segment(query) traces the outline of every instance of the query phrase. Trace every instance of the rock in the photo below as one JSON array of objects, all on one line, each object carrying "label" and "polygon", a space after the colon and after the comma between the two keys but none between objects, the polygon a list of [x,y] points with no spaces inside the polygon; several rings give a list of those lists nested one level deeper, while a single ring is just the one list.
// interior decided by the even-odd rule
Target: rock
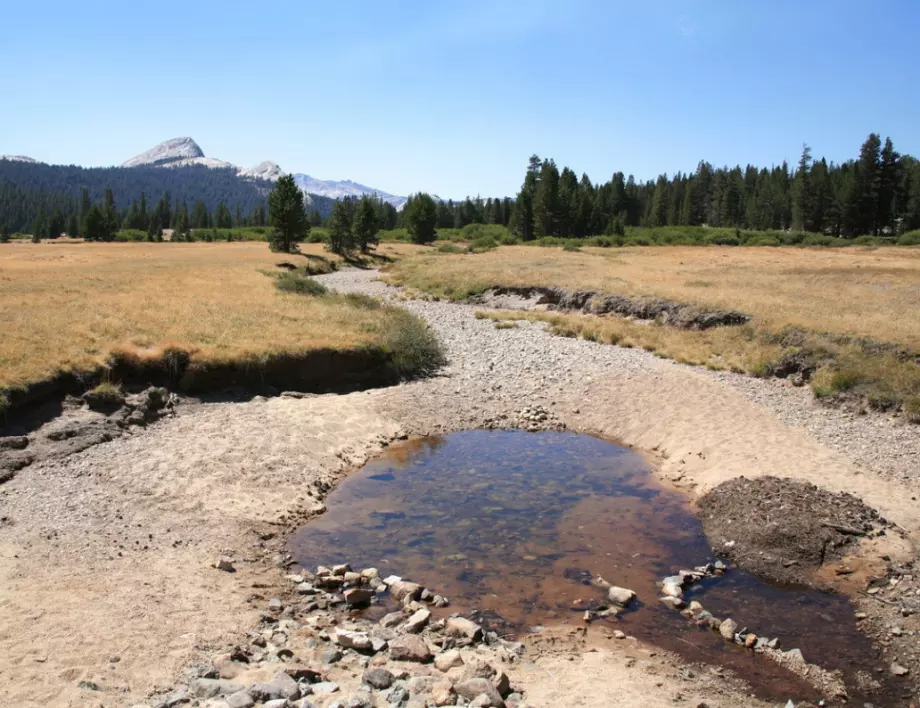
[{"label": "rock", "polygon": [[360,573],[361,577],[370,580],[379,578],[379,572],[377,568],[369,568],[363,569]]},{"label": "rock", "polygon": [[402,578],[398,576],[394,575],[390,575],[383,579],[383,583],[388,586],[390,586],[402,580]]},{"label": "rock", "polygon": [[485,696],[488,701],[485,705],[495,708],[501,708],[504,704],[501,696],[492,684],[490,680],[485,678],[471,678],[457,683],[454,688],[457,694],[468,700],[472,701],[480,696]]},{"label": "rock", "polygon": [[363,682],[371,686],[376,689],[386,689],[390,687],[395,680],[394,675],[388,670],[381,668],[374,668],[364,671],[362,678]]},{"label": "rock", "polygon": [[508,676],[502,671],[497,671],[495,675],[492,679],[492,684],[501,696],[504,698],[511,693],[510,680]]},{"label": "rock", "polygon": [[454,637],[464,638],[474,642],[482,640],[483,634],[482,628],[474,622],[466,618],[460,617],[450,617],[446,623],[445,630],[448,635]]},{"label": "rock", "polygon": [[387,646],[387,640],[380,637],[371,637],[371,649],[374,653],[378,653],[384,650]]},{"label": "rock", "polygon": [[729,618],[722,622],[719,627],[719,632],[725,639],[732,640],[738,627],[737,623],[733,620]]},{"label": "rock", "polygon": [[268,609],[272,612],[279,612],[283,609],[283,605],[282,601],[278,598],[272,598],[269,602]]},{"label": "rock", "polygon": [[450,680],[441,680],[434,684],[431,689],[430,700],[438,707],[455,705],[456,695]]},{"label": "rock", "polygon": [[344,628],[336,628],[333,639],[340,647],[354,649],[360,651],[365,651],[372,648],[372,644],[370,638],[366,633],[343,629]]},{"label": "rock", "polygon": [[281,699],[271,700],[264,703],[262,708],[289,708],[290,704],[288,700],[283,698]]},{"label": "rock", "polygon": [[452,668],[464,665],[464,663],[459,650],[453,649],[439,654],[434,657],[434,666],[440,671],[445,673]]},{"label": "rock", "polygon": [[407,683],[407,688],[411,694],[424,694],[430,692],[437,681],[437,677],[429,675],[424,675],[422,676],[415,676],[409,679]]},{"label": "rock", "polygon": [[910,673],[909,669],[896,663],[892,663],[890,667],[890,671],[893,675],[898,676],[905,676]]},{"label": "rock", "polygon": [[338,565],[334,565],[332,569],[332,575],[337,576],[344,576],[346,573],[351,572],[351,566],[348,564],[342,564]]},{"label": "rock", "polygon": [[683,592],[681,586],[675,583],[669,582],[665,582],[662,586],[662,592],[664,596],[676,598],[683,598]]},{"label": "rock", "polygon": [[389,642],[389,655],[391,659],[399,661],[410,661],[422,663],[428,662],[432,657],[430,650],[424,640],[419,636],[410,634],[398,637]]},{"label": "rock", "polygon": [[323,681],[311,685],[311,688],[314,695],[319,696],[325,696],[330,695],[339,691],[339,686],[337,683],[329,681]]},{"label": "rock", "polygon": [[489,664],[481,659],[473,658],[465,665],[459,680],[466,680],[474,678],[485,678],[491,681],[496,674],[496,670]]},{"label": "rock", "polygon": [[695,615],[704,611],[703,606],[698,601],[694,600],[689,605],[689,610]]},{"label": "rock", "polygon": [[243,690],[243,686],[232,681],[224,679],[197,678],[190,683],[189,688],[190,693],[198,698],[205,699],[213,698],[219,696],[228,696]]},{"label": "rock", "polygon": [[322,672],[316,668],[294,664],[287,666],[282,670],[293,679],[298,682],[314,683],[322,680]]},{"label": "rock", "polygon": [[222,571],[231,573],[236,572],[233,559],[227,556],[221,556],[212,566],[217,569]]},{"label": "rock", "polygon": [[636,597],[635,591],[617,586],[611,586],[608,591],[608,599],[615,604],[622,607],[627,607]]},{"label": "rock", "polygon": [[190,701],[190,697],[185,689],[179,689],[164,697],[160,702],[155,704],[153,708],[174,708],[179,705]]},{"label": "rock", "polygon": [[400,612],[394,612],[386,615],[379,621],[379,625],[386,628],[392,628],[397,626],[402,623],[405,618],[404,614]]},{"label": "rock", "polygon": [[401,705],[409,700],[409,691],[403,686],[395,686],[390,692],[387,698],[388,702],[392,705],[397,706]]},{"label": "rock", "polygon": [[29,446],[29,439],[25,436],[9,436],[7,437],[0,437],[0,450],[6,449],[15,450],[22,450]]},{"label": "rock", "polygon": [[418,600],[422,589],[419,584],[401,580],[389,584],[390,592],[394,599],[399,602],[404,602],[406,598],[411,598],[411,600]]},{"label": "rock", "polygon": [[350,607],[357,607],[366,606],[375,597],[375,593],[371,590],[367,588],[352,588],[344,592],[345,603]]},{"label": "rock", "polygon": [[226,702],[230,708],[251,708],[255,705],[255,701],[248,691],[243,690],[226,697]]},{"label": "rock", "polygon": [[426,609],[420,609],[408,618],[404,626],[406,632],[417,634],[427,625],[432,614]]},{"label": "rock", "polygon": [[797,663],[805,663],[804,657],[800,649],[796,648],[789,650],[784,653],[785,657]]},{"label": "rock", "polygon": [[659,598],[661,602],[672,609],[678,610],[684,607],[685,603],[681,598],[672,596],[667,596]]},{"label": "rock", "polygon": [[316,588],[310,583],[302,582],[295,587],[296,592],[301,595],[315,595],[317,592]]},{"label": "rock", "polygon": [[745,648],[754,648],[754,647],[758,640],[758,638],[754,633],[750,633],[745,637],[744,644]]},{"label": "rock", "polygon": [[604,590],[608,590],[613,586],[608,582],[600,576],[596,576],[591,582],[596,587],[598,587]]},{"label": "rock", "polygon": [[282,698],[290,700],[295,700],[301,696],[301,691],[299,686],[296,681],[287,674],[283,672],[279,672],[270,683],[255,684],[248,689],[248,692],[253,699],[259,702],[263,702]]},{"label": "rock", "polygon": [[323,663],[328,665],[333,664],[339,661],[343,658],[342,652],[337,648],[333,647],[324,651],[321,656]]},{"label": "rock", "polygon": [[327,706],[327,708],[373,708],[373,703],[365,696],[353,696],[348,698],[334,701]]}]

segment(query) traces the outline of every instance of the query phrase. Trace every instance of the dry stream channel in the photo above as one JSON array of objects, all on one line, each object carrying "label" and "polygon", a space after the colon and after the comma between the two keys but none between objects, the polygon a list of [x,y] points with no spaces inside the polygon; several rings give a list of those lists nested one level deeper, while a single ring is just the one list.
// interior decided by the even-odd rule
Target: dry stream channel
[{"label": "dry stream channel", "polygon": [[[521,637],[546,625],[583,625],[585,612],[606,606],[606,591],[590,583],[597,576],[637,593],[637,601],[618,616],[596,619],[592,624],[618,630],[682,656],[685,660],[727,667],[746,680],[764,700],[818,700],[816,690],[779,664],[702,628],[659,601],[663,578],[717,560],[685,497],[658,484],[643,456],[608,441],[575,433],[472,430],[400,443],[344,481],[327,499],[327,514],[303,527],[290,541],[295,559],[305,567],[345,562],[407,577],[448,596],[452,606],[441,613],[467,613],[501,634]],[[759,635],[778,638],[784,649],[799,648],[808,662],[842,674],[853,705],[889,705],[879,695],[863,696],[854,681],[856,673],[878,665],[878,654],[868,638],[858,630],[853,607],[844,596],[809,589],[771,585],[733,567],[722,576],[704,579],[685,591],[685,602],[696,600],[718,618],[732,618]]]}]

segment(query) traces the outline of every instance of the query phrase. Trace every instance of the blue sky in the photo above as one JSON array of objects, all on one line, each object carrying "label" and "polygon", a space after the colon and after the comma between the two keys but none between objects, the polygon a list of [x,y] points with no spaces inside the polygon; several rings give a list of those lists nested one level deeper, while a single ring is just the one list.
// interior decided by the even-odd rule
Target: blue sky
[{"label": "blue sky", "polygon": [[915,0],[659,0],[655,2],[498,0],[447,3],[417,0],[336,3],[211,1],[53,2],[5,3],[0,51],[0,153],[26,154],[46,162],[115,165],[169,137],[194,136],[207,155],[246,166],[270,158],[286,169],[326,179],[351,179],[401,195],[424,189],[446,197],[512,195],[519,187],[529,155],[537,152],[600,182],[618,169],[642,179],[693,169],[701,158],[716,164],[795,162],[805,141],[817,155],[839,160],[853,157],[869,131],[891,136],[899,151],[920,155],[920,57],[916,50],[920,3]]}]

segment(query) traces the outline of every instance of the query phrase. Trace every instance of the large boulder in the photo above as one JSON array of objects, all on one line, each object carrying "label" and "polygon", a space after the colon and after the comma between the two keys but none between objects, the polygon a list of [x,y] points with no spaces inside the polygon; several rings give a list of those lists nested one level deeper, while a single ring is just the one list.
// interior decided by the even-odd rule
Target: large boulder
[{"label": "large boulder", "polygon": [[449,636],[466,639],[472,641],[481,641],[483,634],[483,630],[478,624],[468,619],[461,617],[452,617],[447,620],[445,627],[445,631]]}]

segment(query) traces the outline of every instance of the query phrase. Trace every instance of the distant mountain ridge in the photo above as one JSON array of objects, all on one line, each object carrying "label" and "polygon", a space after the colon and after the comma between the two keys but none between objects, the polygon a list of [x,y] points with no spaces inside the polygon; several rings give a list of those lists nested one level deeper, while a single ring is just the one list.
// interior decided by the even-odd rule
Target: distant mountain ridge
[{"label": "distant mountain ridge", "polygon": [[[171,167],[190,165],[202,165],[213,168],[235,169],[240,177],[252,179],[275,181],[285,173],[277,163],[266,161],[249,168],[241,168],[231,163],[213,158],[206,157],[199,145],[190,137],[180,137],[165,141],[123,163],[122,167],[138,167],[142,166]],[[321,180],[302,173],[292,173],[295,181],[305,194],[331,198],[337,200],[347,197],[375,196],[399,209],[408,201],[407,197],[394,195],[387,192],[348,180],[342,181]]]}]

